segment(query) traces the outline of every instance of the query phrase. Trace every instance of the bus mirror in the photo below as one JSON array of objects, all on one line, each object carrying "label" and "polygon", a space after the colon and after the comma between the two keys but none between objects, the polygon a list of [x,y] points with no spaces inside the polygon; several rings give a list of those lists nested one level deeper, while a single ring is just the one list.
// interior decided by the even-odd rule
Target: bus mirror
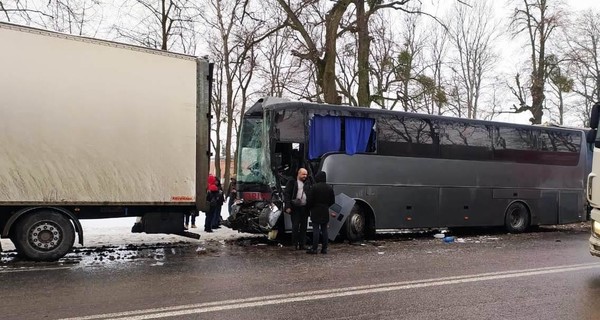
[{"label": "bus mirror", "polygon": [[590,115],[590,128],[595,129],[599,128],[598,127],[600,114],[600,102],[597,102],[592,108]]}]

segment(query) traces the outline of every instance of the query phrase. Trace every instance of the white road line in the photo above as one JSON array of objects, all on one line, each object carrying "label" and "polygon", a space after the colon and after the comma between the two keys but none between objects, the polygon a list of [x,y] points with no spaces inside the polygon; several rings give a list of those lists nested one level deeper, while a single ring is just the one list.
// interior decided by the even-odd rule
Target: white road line
[{"label": "white road line", "polygon": [[73,267],[51,267],[47,268],[24,268],[20,269],[12,268],[4,269],[0,269],[0,274],[5,273],[29,272],[42,271],[48,271],[59,270],[70,269]]},{"label": "white road line", "polygon": [[156,308],[115,313],[95,315],[63,319],[64,320],[124,319],[138,320],[145,319],[152,319],[210,312],[281,304],[294,302],[315,300],[339,297],[395,291],[428,287],[512,278],[558,273],[579,271],[596,268],[600,268],[600,264],[596,263],[582,264],[507,271],[458,276],[410,281],[386,283],[370,285],[301,292],[297,293],[275,295],[220,301],[160,308]]}]

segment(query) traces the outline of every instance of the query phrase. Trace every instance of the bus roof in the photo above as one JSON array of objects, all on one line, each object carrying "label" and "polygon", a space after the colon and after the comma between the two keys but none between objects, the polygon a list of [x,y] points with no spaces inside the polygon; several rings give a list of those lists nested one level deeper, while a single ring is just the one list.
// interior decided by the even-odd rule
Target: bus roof
[{"label": "bus roof", "polygon": [[367,117],[371,115],[405,116],[415,118],[444,120],[447,121],[457,121],[467,123],[485,125],[497,125],[526,128],[530,129],[534,128],[555,130],[560,131],[576,131],[585,132],[586,128],[570,128],[555,126],[532,125],[474,119],[425,114],[390,110],[366,108],[360,107],[317,103],[296,101],[292,101],[287,99],[267,97],[258,101],[244,114],[247,116],[257,116],[263,113],[263,109],[278,111],[276,110],[297,109],[302,108],[315,110],[336,111],[347,113],[353,116],[362,117]]}]

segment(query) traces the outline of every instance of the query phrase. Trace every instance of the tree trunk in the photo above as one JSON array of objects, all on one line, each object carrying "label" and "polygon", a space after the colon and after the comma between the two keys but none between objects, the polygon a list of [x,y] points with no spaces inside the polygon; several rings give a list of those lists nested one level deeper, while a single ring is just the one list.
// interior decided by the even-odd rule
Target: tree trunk
[{"label": "tree trunk", "polygon": [[[317,68],[322,72],[320,85],[323,90],[324,99],[325,103],[334,104],[338,103],[338,97],[336,81],[336,60],[338,31],[341,20],[351,0],[339,0],[327,14],[326,23],[325,46],[324,50],[325,52],[322,62],[322,68]],[[319,64],[316,60],[314,64]]]},{"label": "tree trunk", "polygon": [[162,8],[161,14],[162,12],[161,21],[161,28],[162,34],[161,41],[162,39],[161,49],[163,50],[167,50],[168,34],[167,26],[168,20],[168,13],[167,15],[165,4],[166,0],[161,0],[161,10]]},{"label": "tree trunk", "polygon": [[370,37],[368,27],[368,17],[365,13],[364,0],[355,0],[357,21],[358,49],[357,55],[358,75],[358,90],[357,94],[358,106],[363,107],[369,107],[371,101],[370,97],[369,78],[369,59],[371,38]]}]

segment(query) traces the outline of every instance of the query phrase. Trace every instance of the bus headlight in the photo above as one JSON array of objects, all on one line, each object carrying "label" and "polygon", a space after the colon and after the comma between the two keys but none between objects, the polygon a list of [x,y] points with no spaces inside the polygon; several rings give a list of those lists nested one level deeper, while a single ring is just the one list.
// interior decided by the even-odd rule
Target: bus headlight
[{"label": "bus headlight", "polygon": [[592,229],[594,236],[599,237],[600,237],[600,222],[594,220],[592,225]]}]

